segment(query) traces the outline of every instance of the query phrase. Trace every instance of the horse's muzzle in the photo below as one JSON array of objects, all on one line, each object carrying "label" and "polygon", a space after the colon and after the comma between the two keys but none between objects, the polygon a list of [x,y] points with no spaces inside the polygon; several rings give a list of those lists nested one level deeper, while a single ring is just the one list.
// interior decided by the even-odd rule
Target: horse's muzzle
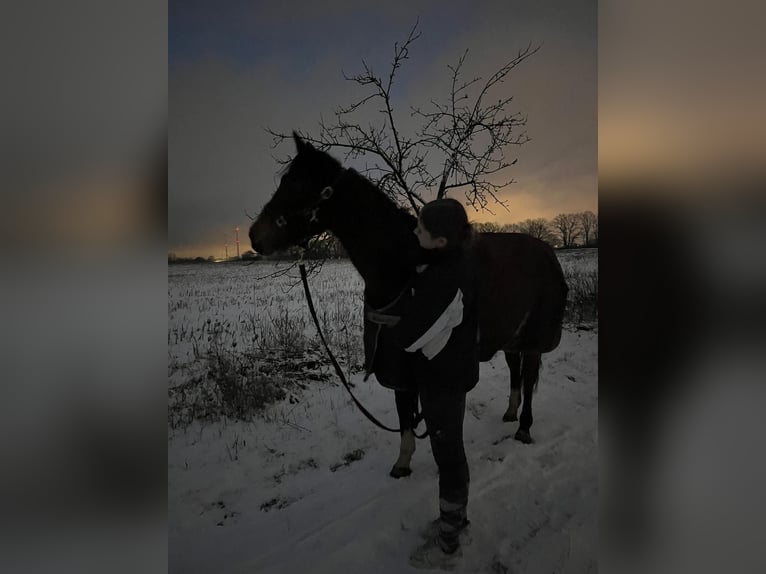
[{"label": "horse's muzzle", "polygon": [[249,231],[249,236],[252,247],[255,252],[264,255],[270,255],[275,251],[274,246],[274,239],[273,234],[275,229],[274,225],[261,219],[257,219],[252,225]]},{"label": "horse's muzzle", "polygon": [[262,253],[262,243],[256,228],[257,222],[250,227],[249,234],[251,245],[254,251],[258,253]]}]

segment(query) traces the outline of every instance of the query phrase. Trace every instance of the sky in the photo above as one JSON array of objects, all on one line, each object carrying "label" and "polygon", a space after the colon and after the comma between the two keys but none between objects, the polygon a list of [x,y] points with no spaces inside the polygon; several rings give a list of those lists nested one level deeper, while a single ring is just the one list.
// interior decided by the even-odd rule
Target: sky
[{"label": "sky", "polygon": [[528,144],[507,149],[508,156],[519,161],[508,173],[516,182],[501,193],[510,210],[495,205],[491,213],[468,211],[471,220],[505,223],[597,208],[597,5],[595,1],[495,1],[461,2],[414,1],[373,4],[339,0],[324,2],[205,2],[169,1],[168,67],[169,105],[169,250],[180,256],[223,256],[226,242],[229,256],[236,252],[234,227],[239,226],[240,252],[250,248],[246,230],[277,187],[280,166],[276,160],[294,153],[289,142],[274,150],[266,128],[287,133],[296,128],[316,135],[320,117],[330,118],[334,109],[366,94],[343,76],[361,72],[363,59],[376,73],[388,73],[395,43],[404,41],[417,21],[421,36],[413,45],[395,86],[394,110],[403,132],[410,133],[416,126],[409,113],[410,106],[426,106],[431,99],[444,99],[449,93],[450,69],[467,48],[465,76],[486,78],[529,44],[542,46],[538,52],[513,71],[496,96],[515,96],[507,111],[527,116]]}]

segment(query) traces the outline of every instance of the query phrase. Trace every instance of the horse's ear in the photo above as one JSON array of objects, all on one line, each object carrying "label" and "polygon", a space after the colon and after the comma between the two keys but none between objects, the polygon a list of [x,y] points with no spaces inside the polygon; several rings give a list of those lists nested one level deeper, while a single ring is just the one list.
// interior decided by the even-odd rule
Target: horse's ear
[{"label": "horse's ear", "polygon": [[296,145],[296,149],[299,154],[303,151],[307,151],[312,148],[311,144],[303,140],[295,130],[292,133],[294,141]]}]

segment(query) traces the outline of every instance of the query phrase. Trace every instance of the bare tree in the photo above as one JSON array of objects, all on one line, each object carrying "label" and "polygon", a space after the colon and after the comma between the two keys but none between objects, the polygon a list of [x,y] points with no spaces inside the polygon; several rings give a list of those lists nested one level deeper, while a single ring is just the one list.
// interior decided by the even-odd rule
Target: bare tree
[{"label": "bare tree", "polygon": [[536,238],[547,242],[555,247],[557,239],[555,235],[551,230],[550,224],[545,218],[537,218],[535,219],[528,219],[518,224],[518,232],[528,234]]},{"label": "bare tree", "polygon": [[599,227],[599,220],[598,215],[596,215],[592,232],[593,233],[593,237],[595,244],[598,244],[599,237],[598,233]]},{"label": "bare tree", "polygon": [[[455,66],[450,66],[451,90],[445,102],[431,101],[427,107],[410,106],[410,116],[423,121],[410,134],[406,133],[394,108],[392,96],[398,71],[409,57],[411,48],[420,35],[417,21],[405,42],[395,44],[392,64],[386,76],[377,74],[362,60],[363,72],[344,78],[362,87],[365,93],[349,105],[337,108],[331,121],[320,120],[318,136],[300,132],[303,139],[324,150],[343,150],[346,160],[363,158],[366,163],[364,173],[394,200],[408,206],[416,213],[430,199],[443,197],[456,190],[462,190],[468,205],[491,212],[487,205],[493,201],[508,209],[497,193],[515,180],[501,178],[506,170],[518,161],[505,158],[506,147],[525,144],[530,139],[524,130],[527,117],[507,111],[513,96],[497,96],[496,90],[507,78],[511,71],[540,49],[529,45],[519,52],[486,80],[480,77],[464,79],[463,68],[468,54],[467,49]],[[269,129],[276,147],[290,135]],[[380,121],[363,123],[361,119],[376,111]]]},{"label": "bare tree", "polygon": [[519,233],[523,232],[522,229],[521,224],[517,223],[512,223],[508,224],[504,224],[501,228],[501,232],[512,233]]},{"label": "bare tree", "polygon": [[579,218],[577,214],[570,213],[566,214],[558,214],[552,221],[552,226],[557,231],[563,247],[569,247],[573,246],[575,241],[579,234]]},{"label": "bare tree", "polygon": [[475,232],[480,233],[497,233],[502,231],[502,227],[498,224],[494,222],[484,222],[480,223],[474,223],[473,226]]},{"label": "bare tree", "polygon": [[583,235],[585,246],[589,245],[594,232],[597,230],[597,216],[591,211],[586,211],[576,214],[579,224],[579,228]]}]

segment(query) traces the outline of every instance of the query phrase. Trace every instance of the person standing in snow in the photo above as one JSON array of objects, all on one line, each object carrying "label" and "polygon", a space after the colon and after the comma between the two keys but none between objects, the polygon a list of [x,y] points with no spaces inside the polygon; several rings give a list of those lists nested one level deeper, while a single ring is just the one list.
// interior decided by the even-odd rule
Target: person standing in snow
[{"label": "person standing in snow", "polygon": [[420,261],[410,294],[392,314],[368,313],[369,320],[389,327],[392,340],[405,351],[413,354],[411,364],[435,462],[439,471],[439,517],[426,532],[428,540],[411,555],[410,562],[415,567],[437,567],[450,561],[460,554],[460,534],[468,526],[467,512],[469,473],[463,442],[463,425],[467,392],[475,386],[479,377],[478,316],[475,273],[467,254],[472,232],[465,210],[455,199],[441,199],[426,204],[421,210],[415,230],[420,246]]}]

